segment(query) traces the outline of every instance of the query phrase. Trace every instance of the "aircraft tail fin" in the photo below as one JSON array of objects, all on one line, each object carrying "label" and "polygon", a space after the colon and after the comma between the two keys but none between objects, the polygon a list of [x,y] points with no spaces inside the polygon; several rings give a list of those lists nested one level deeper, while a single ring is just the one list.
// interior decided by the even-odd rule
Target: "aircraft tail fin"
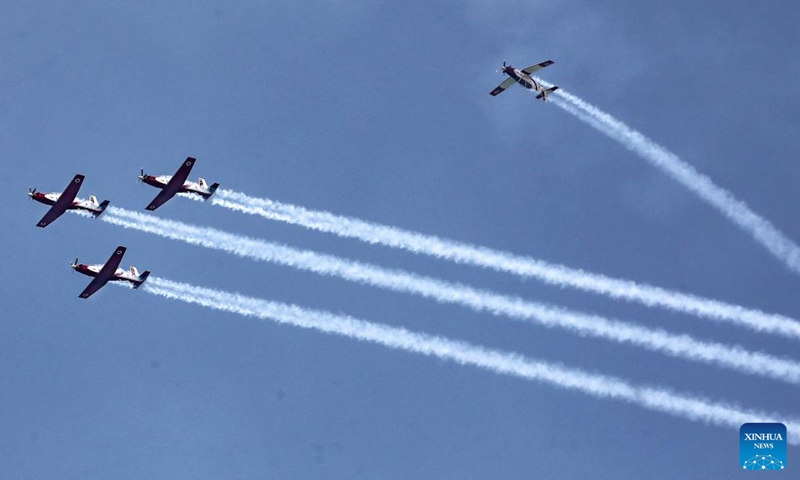
[{"label": "aircraft tail fin", "polygon": [[215,192],[219,186],[221,184],[217,183],[213,183],[209,188],[209,192],[207,196],[205,196],[204,200],[208,200]]},{"label": "aircraft tail fin", "polygon": [[108,200],[104,200],[104,201],[100,203],[98,207],[98,211],[94,213],[93,217],[96,218],[100,216],[105,210],[109,204],[111,202]]},{"label": "aircraft tail fin", "polygon": [[145,271],[140,275],[139,276],[139,280],[136,282],[134,282],[134,289],[138,289],[147,279],[151,272],[149,270]]},{"label": "aircraft tail fin", "polygon": [[547,99],[547,95],[555,91],[560,87],[556,86],[553,86],[543,91],[538,96],[537,94],[536,99],[541,99],[544,101],[548,100]]},{"label": "aircraft tail fin", "polygon": [[198,178],[198,183],[200,187],[205,189],[206,188],[208,187],[207,182],[202,178]]},{"label": "aircraft tail fin", "polygon": [[91,194],[89,196],[89,200],[92,205],[96,206],[98,205],[98,201],[96,196]]},{"label": "aircraft tail fin", "polygon": [[136,267],[131,265],[130,270],[131,275],[136,276],[134,277],[139,277],[139,273]]}]

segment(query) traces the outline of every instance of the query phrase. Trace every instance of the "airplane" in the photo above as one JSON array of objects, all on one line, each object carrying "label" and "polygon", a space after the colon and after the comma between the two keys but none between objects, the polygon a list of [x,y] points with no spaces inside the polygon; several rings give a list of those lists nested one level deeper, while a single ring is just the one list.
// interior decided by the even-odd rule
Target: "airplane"
[{"label": "airplane", "polygon": [[196,160],[193,156],[186,159],[173,176],[166,175],[160,176],[154,176],[145,174],[142,168],[139,178],[143,183],[162,189],[162,190],[145,209],[152,211],[156,209],[173,197],[177,193],[191,193],[199,195],[205,200],[211,197],[219,186],[219,183],[214,183],[209,187],[203,178],[199,178],[197,183],[186,180]]},{"label": "airplane", "polygon": [[535,98],[547,101],[547,95],[558,89],[557,85],[547,88],[542,85],[532,78],[531,74],[548,66],[554,63],[551,59],[520,70],[510,65],[506,65],[505,60],[501,71],[510,76],[490,93],[491,96],[495,96],[501,93],[508,88],[514,83],[518,83],[527,89],[532,89],[540,93]]},{"label": "airplane", "polygon": [[72,209],[89,211],[95,219],[103,213],[110,202],[106,200],[99,204],[95,195],[90,195],[88,200],[83,200],[76,197],[85,177],[81,174],[77,174],[61,194],[57,192],[47,193],[37,192],[35,188],[29,188],[28,194],[30,198],[41,203],[52,206],[37,224],[38,227],[44,228],[61,216],[67,210]]},{"label": "airplane", "polygon": [[129,270],[118,268],[126,250],[125,246],[118,246],[107,262],[105,264],[91,265],[78,263],[77,257],[71,267],[75,271],[89,276],[94,277],[87,287],[80,293],[79,297],[84,299],[88,298],[100,289],[109,281],[126,281],[132,283],[134,289],[138,289],[146,280],[151,271],[145,271],[140,274],[135,266],[131,266]]}]

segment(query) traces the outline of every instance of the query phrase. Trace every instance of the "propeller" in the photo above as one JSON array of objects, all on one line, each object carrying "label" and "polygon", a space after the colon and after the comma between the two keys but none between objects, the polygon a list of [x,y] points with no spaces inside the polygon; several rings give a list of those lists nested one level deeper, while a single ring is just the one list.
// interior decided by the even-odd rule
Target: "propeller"
[{"label": "propeller", "polygon": [[74,272],[78,264],[78,257],[76,257],[75,261],[71,266]]},{"label": "propeller", "polygon": [[33,187],[29,187],[28,189],[28,193],[30,197],[33,197],[37,190],[34,188]]},{"label": "propeller", "polygon": [[140,186],[143,186],[143,180],[145,175],[143,167],[140,170],[140,174],[139,178]]},{"label": "propeller", "polygon": [[497,72],[502,74],[506,72],[505,71],[507,65],[505,60],[503,60],[502,68],[497,70]]}]

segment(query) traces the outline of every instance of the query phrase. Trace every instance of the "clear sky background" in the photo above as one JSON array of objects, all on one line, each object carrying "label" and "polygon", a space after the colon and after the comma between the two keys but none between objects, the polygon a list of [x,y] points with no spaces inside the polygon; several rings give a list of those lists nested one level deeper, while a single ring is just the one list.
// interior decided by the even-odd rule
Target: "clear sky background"
[{"label": "clear sky background", "polygon": [[[309,1],[241,2],[46,2],[4,1],[0,23],[0,143],[4,181],[0,346],[0,478],[299,478],[305,479],[624,478],[739,478],[737,432],[545,385],[341,338],[166,300],[144,292],[107,287],[86,302],[76,297],[90,279],[70,272],[71,260],[101,264],[119,243],[129,247],[124,262],[167,278],[330,311],[525,354],[530,357],[752,408],[800,416],[798,387],[593,339],[278,266],[258,263],[68,214],[44,230],[34,227],[46,208],[27,199],[25,188],[60,191],[76,172],[87,175],[81,196],[93,193],[119,207],[142,211],[157,190],[137,183],[138,170],[170,175],[188,155],[199,158],[193,172],[228,189],[450,238],[791,316],[800,317],[800,279],[714,210],[635,155],[551,104],[542,104],[518,86],[492,99],[503,59],[520,67],[553,58],[543,77],[602,108],[662,144],[731,191],[796,241],[800,238],[800,134],[796,2],[692,1],[427,2]],[[797,359],[797,342],[707,321],[339,238],[176,198],[157,211],[157,215],[431,276]],[[789,469],[800,469],[797,448],[789,447]]]}]

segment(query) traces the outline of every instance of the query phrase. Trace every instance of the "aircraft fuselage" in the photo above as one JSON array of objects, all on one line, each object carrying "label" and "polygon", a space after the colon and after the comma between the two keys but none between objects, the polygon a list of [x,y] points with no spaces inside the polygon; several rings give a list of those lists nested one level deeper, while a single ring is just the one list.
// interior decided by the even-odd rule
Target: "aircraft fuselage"
[{"label": "aircraft fuselage", "polygon": [[[84,200],[76,197],[67,209],[76,210],[85,210],[95,214],[101,213],[103,210],[97,205],[88,200]],[[48,193],[36,192],[28,192],[29,196],[34,200],[49,206],[53,206],[61,196],[61,193],[57,192]]]},{"label": "aircraft fuselage", "polygon": [[[140,281],[140,277],[127,270],[118,267],[115,272],[109,280],[110,281],[128,281],[135,284]],[[73,264],[71,267],[77,272],[92,277],[96,277],[102,268],[104,264],[92,265],[85,264],[79,263],[81,264]]]},{"label": "aircraft fuselage", "polygon": [[529,75],[518,69],[512,66],[507,66],[502,70],[512,78],[520,85],[527,89],[533,89],[540,92],[545,89]]},{"label": "aircraft fuselage", "polygon": [[[196,182],[186,181],[180,188],[177,193],[194,193],[202,196],[205,198],[214,193],[207,187],[203,187],[200,183]],[[152,175],[141,175],[139,178],[145,183],[149,185],[163,190],[167,185],[172,177],[171,175],[154,176]]]}]

